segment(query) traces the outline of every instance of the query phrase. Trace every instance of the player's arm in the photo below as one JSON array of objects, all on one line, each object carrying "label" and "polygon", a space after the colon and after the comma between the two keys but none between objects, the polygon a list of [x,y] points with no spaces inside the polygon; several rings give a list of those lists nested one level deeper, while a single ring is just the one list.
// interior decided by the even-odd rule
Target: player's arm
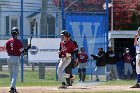
[{"label": "player's arm", "polygon": [[24,53],[25,53],[31,48],[31,44],[28,45],[28,46],[21,48],[21,52]]},{"label": "player's arm", "polygon": [[138,39],[138,34],[136,34],[134,38],[134,46],[137,46],[138,44],[137,37]]}]

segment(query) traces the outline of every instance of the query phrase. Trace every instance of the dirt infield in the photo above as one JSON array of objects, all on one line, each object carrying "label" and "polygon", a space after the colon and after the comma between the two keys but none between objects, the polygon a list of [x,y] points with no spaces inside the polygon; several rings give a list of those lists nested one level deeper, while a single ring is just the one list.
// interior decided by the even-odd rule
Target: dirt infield
[{"label": "dirt infield", "polygon": [[[136,89],[137,88],[133,89],[135,88],[130,88],[130,86],[126,85],[128,86],[124,85],[126,86],[122,85],[124,86],[100,86],[97,85],[93,86],[73,86],[69,87],[66,89],[58,89],[58,87],[44,87],[38,86],[34,87],[36,86],[32,87],[17,87],[18,92],[21,93],[59,93],[57,92],[61,93],[70,92],[74,93],[79,92],[85,92],[83,93],[92,92],[92,93],[95,92],[93,93],[97,92],[101,92],[106,91],[111,92],[116,91],[120,92],[118,91],[140,91],[140,88]],[[9,89],[8,87],[1,87],[0,89],[0,93],[8,93]]]}]

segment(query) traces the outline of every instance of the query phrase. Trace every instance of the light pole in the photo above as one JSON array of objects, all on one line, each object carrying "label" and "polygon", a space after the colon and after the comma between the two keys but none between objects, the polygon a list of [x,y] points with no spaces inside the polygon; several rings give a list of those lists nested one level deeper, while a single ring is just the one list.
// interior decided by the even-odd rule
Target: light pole
[{"label": "light pole", "polygon": [[112,0],[111,4],[112,2],[111,13],[111,31],[113,31],[113,7],[114,3],[113,5],[113,0]]},{"label": "light pole", "polygon": [[[23,26],[23,22],[24,24],[23,19],[23,0],[21,0],[21,4],[20,17],[20,33],[22,44],[23,42],[23,30],[24,32]],[[21,56],[21,82],[24,82],[24,64],[23,53]]]}]

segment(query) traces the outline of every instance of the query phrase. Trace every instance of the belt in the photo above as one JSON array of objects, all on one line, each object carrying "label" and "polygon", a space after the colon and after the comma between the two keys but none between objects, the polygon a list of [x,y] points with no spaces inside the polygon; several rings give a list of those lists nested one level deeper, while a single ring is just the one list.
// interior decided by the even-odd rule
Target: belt
[{"label": "belt", "polygon": [[140,53],[136,53],[137,55],[140,54]]}]

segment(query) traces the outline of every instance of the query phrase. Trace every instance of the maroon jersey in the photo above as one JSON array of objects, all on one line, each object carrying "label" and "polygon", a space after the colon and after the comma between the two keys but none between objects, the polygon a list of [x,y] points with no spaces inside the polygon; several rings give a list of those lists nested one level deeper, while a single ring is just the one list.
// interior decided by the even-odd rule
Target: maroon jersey
[{"label": "maroon jersey", "polygon": [[6,48],[8,55],[13,56],[20,56],[21,54],[20,49],[22,48],[22,44],[20,40],[11,38],[7,41],[6,46]]},{"label": "maroon jersey", "polygon": [[65,57],[66,55],[66,53],[68,53],[72,54],[77,47],[76,46],[71,40],[69,40],[65,42],[63,40],[60,44],[60,57]]},{"label": "maroon jersey", "polygon": [[133,60],[132,56],[128,53],[124,53],[123,55],[125,63],[131,63],[132,59]]},{"label": "maroon jersey", "polygon": [[81,63],[85,63],[88,59],[88,55],[84,52],[79,52],[78,55],[78,62]]}]

